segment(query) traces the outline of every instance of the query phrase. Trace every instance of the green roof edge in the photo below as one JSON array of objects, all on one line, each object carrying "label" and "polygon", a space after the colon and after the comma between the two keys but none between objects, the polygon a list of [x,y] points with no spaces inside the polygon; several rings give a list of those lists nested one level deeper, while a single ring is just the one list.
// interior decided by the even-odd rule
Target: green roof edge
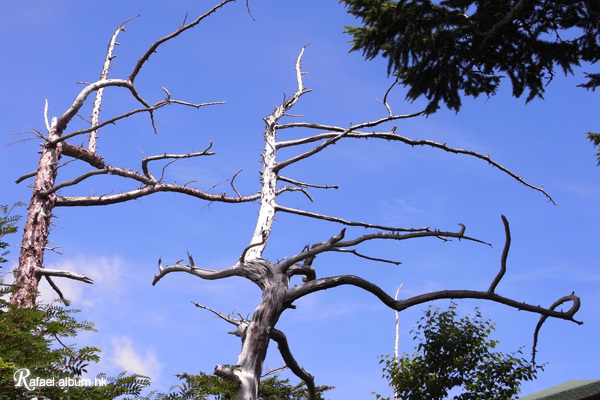
[{"label": "green roof edge", "polygon": [[517,400],[581,400],[591,396],[600,394],[600,379],[591,380],[571,380],[563,383],[526,396],[520,398]]}]

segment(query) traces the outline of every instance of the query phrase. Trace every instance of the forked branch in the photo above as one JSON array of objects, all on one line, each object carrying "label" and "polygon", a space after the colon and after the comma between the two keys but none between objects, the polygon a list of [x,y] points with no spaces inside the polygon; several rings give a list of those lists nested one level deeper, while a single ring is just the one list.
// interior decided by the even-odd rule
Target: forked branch
[{"label": "forked branch", "polygon": [[69,271],[63,270],[59,270],[44,268],[36,268],[36,273],[41,276],[60,277],[69,278],[69,279],[81,281],[89,284],[93,284],[93,279],[90,278],[84,275]]},{"label": "forked branch", "polygon": [[446,290],[426,293],[403,300],[396,300],[390,296],[378,286],[357,276],[351,275],[339,275],[339,276],[317,279],[296,287],[289,289],[287,296],[287,302],[292,302],[311,293],[343,285],[350,285],[358,287],[371,293],[381,300],[384,304],[394,310],[401,311],[417,305],[436,300],[447,299],[478,299],[487,300],[503,304],[521,310],[527,311],[545,316],[568,320],[582,325],[582,322],[575,320],[574,316],[580,306],[580,299],[575,294],[561,298],[561,304],[569,301],[573,303],[570,309],[566,311],[559,311],[518,301],[485,291],[463,290]]},{"label": "forked branch", "polygon": [[235,276],[241,276],[240,263],[237,263],[230,267],[220,270],[215,270],[204,268],[196,267],[191,255],[188,254],[189,264],[180,264],[182,260],[173,265],[165,267],[162,266],[162,260],[159,258],[158,265],[159,273],[154,275],[152,283],[153,286],[166,275],[172,272],[185,272],[207,280],[215,280]]},{"label": "forked branch", "polygon": [[[580,298],[573,294],[563,297],[547,308],[518,301],[498,295],[494,291],[506,271],[506,262],[510,245],[510,232],[507,219],[502,216],[506,234],[506,243],[502,254],[500,270],[487,291],[461,290],[446,290],[427,293],[402,300],[397,300],[389,295],[378,286],[357,276],[351,275],[342,275],[331,277],[311,280],[301,285],[288,290],[286,299],[289,304],[302,297],[315,292],[343,285],[350,285],[358,287],[371,293],[377,297],[387,306],[397,311],[401,311],[416,305],[440,299],[482,299],[504,304],[517,309],[531,312],[542,315],[535,332],[534,349],[537,342],[537,334],[543,323],[548,317],[552,317],[571,321],[580,324],[574,317],[580,306]],[[433,232],[416,232],[403,235],[385,234],[377,234],[365,235],[353,240],[343,241],[336,241],[331,248],[344,248],[372,238],[393,238],[397,236],[404,238],[426,236]],[[291,258],[296,262],[301,259],[315,256],[314,252],[305,251]],[[460,239],[466,239],[463,228],[458,234],[447,232],[437,232],[443,236],[457,235]],[[566,311],[557,311],[556,308],[567,302],[571,302],[571,308]],[[331,251],[331,249],[326,249],[322,251]],[[469,238],[469,240],[479,240]]]},{"label": "forked branch", "polygon": [[465,235],[465,226],[460,224],[461,230],[456,232],[433,230],[416,231],[407,233],[389,232],[378,232],[362,235],[353,239],[342,241],[345,237],[345,229],[342,230],[340,234],[331,237],[328,241],[314,244],[310,247],[278,264],[284,271],[293,265],[305,260],[310,266],[317,255],[326,252],[334,251],[351,253],[359,257],[381,262],[392,263],[398,265],[400,262],[371,257],[360,254],[354,249],[349,248],[370,240],[381,239],[402,241],[415,238],[432,237],[448,241],[452,238],[456,238],[460,240],[466,240],[489,245],[489,243]]},{"label": "forked branch", "polygon": [[210,156],[216,154],[215,152],[209,152],[212,146],[212,141],[209,141],[209,146],[201,152],[195,152],[183,154],[169,154],[165,153],[160,155],[156,155],[148,157],[144,157],[142,160],[142,170],[145,176],[156,181],[156,180],[148,170],[148,163],[152,161],[168,159],[174,160],[181,159],[203,156]]},{"label": "forked branch", "polygon": [[278,348],[283,359],[286,364],[294,374],[305,382],[308,392],[308,400],[315,400],[317,394],[313,375],[309,372],[302,368],[292,354],[288,344],[286,335],[281,331],[277,329],[272,329],[270,337],[278,344]]}]

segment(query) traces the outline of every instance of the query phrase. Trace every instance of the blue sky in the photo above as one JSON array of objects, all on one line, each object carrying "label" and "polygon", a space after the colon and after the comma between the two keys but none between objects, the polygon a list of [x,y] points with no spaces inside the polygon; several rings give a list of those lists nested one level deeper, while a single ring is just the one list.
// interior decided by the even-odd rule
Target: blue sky
[{"label": "blue sky", "polygon": [[[537,381],[523,385],[523,395],[572,379],[599,378],[597,337],[600,300],[597,243],[600,232],[600,171],[585,132],[598,129],[598,95],[574,86],[583,81],[580,73],[573,77],[555,77],[543,100],[512,99],[507,85],[494,98],[466,99],[460,114],[443,110],[432,116],[397,122],[397,132],[415,139],[430,139],[487,154],[534,185],[543,185],[559,204],[554,206],[541,195],[478,159],[376,140],[344,142],[290,169],[289,176],[309,183],[341,185],[338,191],[311,190],[315,203],[293,193],[281,197],[282,204],[356,220],[407,227],[426,226],[451,230],[464,223],[469,234],[494,245],[424,239],[398,243],[368,243],[361,252],[402,261],[398,267],[339,254],[323,255],[316,264],[318,277],[352,273],[376,283],[392,295],[402,282],[401,298],[439,289],[486,289],[497,272],[504,239],[500,215],[505,213],[511,224],[513,240],[507,274],[497,289],[500,294],[534,304],[548,305],[573,291],[582,298],[581,327],[566,321],[548,321],[540,336],[538,360],[549,363]],[[309,44],[304,57],[305,83],[311,90],[292,112],[305,115],[302,120],[342,126],[383,117],[387,112],[379,102],[391,82],[385,75],[385,60],[364,61],[359,53],[348,54],[348,36],[343,34],[343,25],[355,22],[336,1],[253,1],[249,4],[258,24],[249,17],[243,2],[232,3],[197,27],[159,49],[142,70],[138,83],[141,94],[151,102],[163,99],[163,85],[176,98],[194,102],[227,101],[222,105],[195,110],[172,105],[155,113],[159,134],[153,133],[147,116],[138,116],[101,130],[98,152],[114,165],[138,169],[142,154],[200,152],[212,139],[216,156],[176,162],[166,170],[165,179],[181,183],[194,179],[205,189],[244,169],[235,181],[242,194],[257,192],[264,117],[295,89],[294,63],[302,46]],[[176,383],[175,372],[212,371],[216,364],[235,364],[240,346],[239,339],[227,333],[232,327],[190,304],[192,300],[223,312],[251,313],[259,300],[259,289],[240,279],[206,282],[189,275],[171,274],[154,287],[150,286],[159,257],[170,264],[192,252],[196,263],[213,269],[233,265],[252,236],[258,205],[211,204],[176,194],[158,194],[129,203],[103,207],[58,209],[51,241],[63,254],[47,254],[46,266],[86,273],[97,282],[92,286],[60,280],[59,285],[86,319],[95,321],[100,332],[81,336],[78,343],[100,345],[103,360],[96,370],[116,373],[125,369],[153,376],[156,388],[163,390]],[[190,20],[214,4],[208,1],[128,2],[109,0],[99,3],[65,0],[6,3],[0,18],[2,60],[0,64],[1,204],[29,200],[31,181],[15,185],[16,178],[37,168],[38,141],[31,140],[5,145],[31,136],[7,134],[43,128],[44,99],[48,99],[50,115],[61,115],[83,85],[98,79],[109,37],[121,22],[141,13],[120,37],[110,77],[126,78],[138,58],[154,40],[174,30],[188,12]],[[378,356],[394,351],[394,313],[372,296],[355,288],[336,288],[299,300],[297,310],[288,310],[279,322],[298,361],[316,377],[316,383],[337,386],[328,396],[332,399],[370,399],[370,392],[391,393],[381,376]],[[265,256],[273,261],[299,252],[305,244],[322,241],[339,232],[341,226],[279,214]],[[523,346],[528,355],[537,316],[482,301],[460,301],[460,312],[467,313],[479,305],[485,317],[497,321],[496,337],[506,353]],[[132,187],[122,180],[102,175],[61,193],[67,195],[116,192]],[[101,118],[107,118],[135,107],[125,90],[106,90]],[[401,314],[401,351],[413,352],[409,332],[426,306],[418,306]],[[390,103],[397,114],[419,111],[425,103],[405,103],[402,87],[391,93]],[[83,171],[74,164],[61,170],[60,179],[70,179]],[[273,346],[265,365],[279,368],[280,357]],[[282,132],[283,138],[299,137],[307,132]],[[42,297],[50,300],[54,294],[45,288]],[[15,246],[11,255],[14,264],[18,253]],[[214,190],[227,190],[227,182]]]}]

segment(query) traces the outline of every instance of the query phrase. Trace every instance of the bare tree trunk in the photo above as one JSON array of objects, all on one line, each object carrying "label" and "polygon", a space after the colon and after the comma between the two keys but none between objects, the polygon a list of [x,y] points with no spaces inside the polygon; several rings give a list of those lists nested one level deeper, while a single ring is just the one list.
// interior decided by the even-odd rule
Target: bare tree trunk
[{"label": "bare tree trunk", "polygon": [[253,400],[257,398],[260,380],[263,370],[263,366],[272,332],[284,309],[285,299],[290,279],[276,266],[265,260],[255,260],[245,263],[245,268],[254,275],[251,279],[256,282],[260,280],[263,293],[261,301],[255,310],[250,321],[242,330],[242,347],[237,364],[240,370],[237,374],[240,379],[240,385],[237,397],[242,400]]},{"label": "bare tree trunk", "polygon": [[34,307],[36,294],[41,275],[39,271],[43,268],[44,252],[47,246],[52,213],[57,196],[53,193],[47,195],[43,194],[54,186],[57,174],[58,164],[61,157],[63,144],[59,141],[52,142],[61,135],[57,131],[55,120],[54,119],[49,132],[48,140],[43,145],[40,159],[35,179],[33,193],[29,205],[19,258],[19,267],[17,271],[16,282],[17,287],[10,298],[10,302],[21,307]]}]

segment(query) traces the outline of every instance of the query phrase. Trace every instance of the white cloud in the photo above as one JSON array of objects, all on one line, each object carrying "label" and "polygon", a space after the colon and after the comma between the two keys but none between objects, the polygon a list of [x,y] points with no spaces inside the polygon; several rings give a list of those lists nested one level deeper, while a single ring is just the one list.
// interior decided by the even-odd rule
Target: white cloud
[{"label": "white cloud", "polygon": [[144,375],[150,377],[154,382],[158,379],[163,369],[163,365],[158,360],[156,353],[152,349],[144,348],[139,348],[143,346],[135,346],[131,339],[125,336],[111,339],[111,349],[109,352],[108,363],[128,372]]}]

